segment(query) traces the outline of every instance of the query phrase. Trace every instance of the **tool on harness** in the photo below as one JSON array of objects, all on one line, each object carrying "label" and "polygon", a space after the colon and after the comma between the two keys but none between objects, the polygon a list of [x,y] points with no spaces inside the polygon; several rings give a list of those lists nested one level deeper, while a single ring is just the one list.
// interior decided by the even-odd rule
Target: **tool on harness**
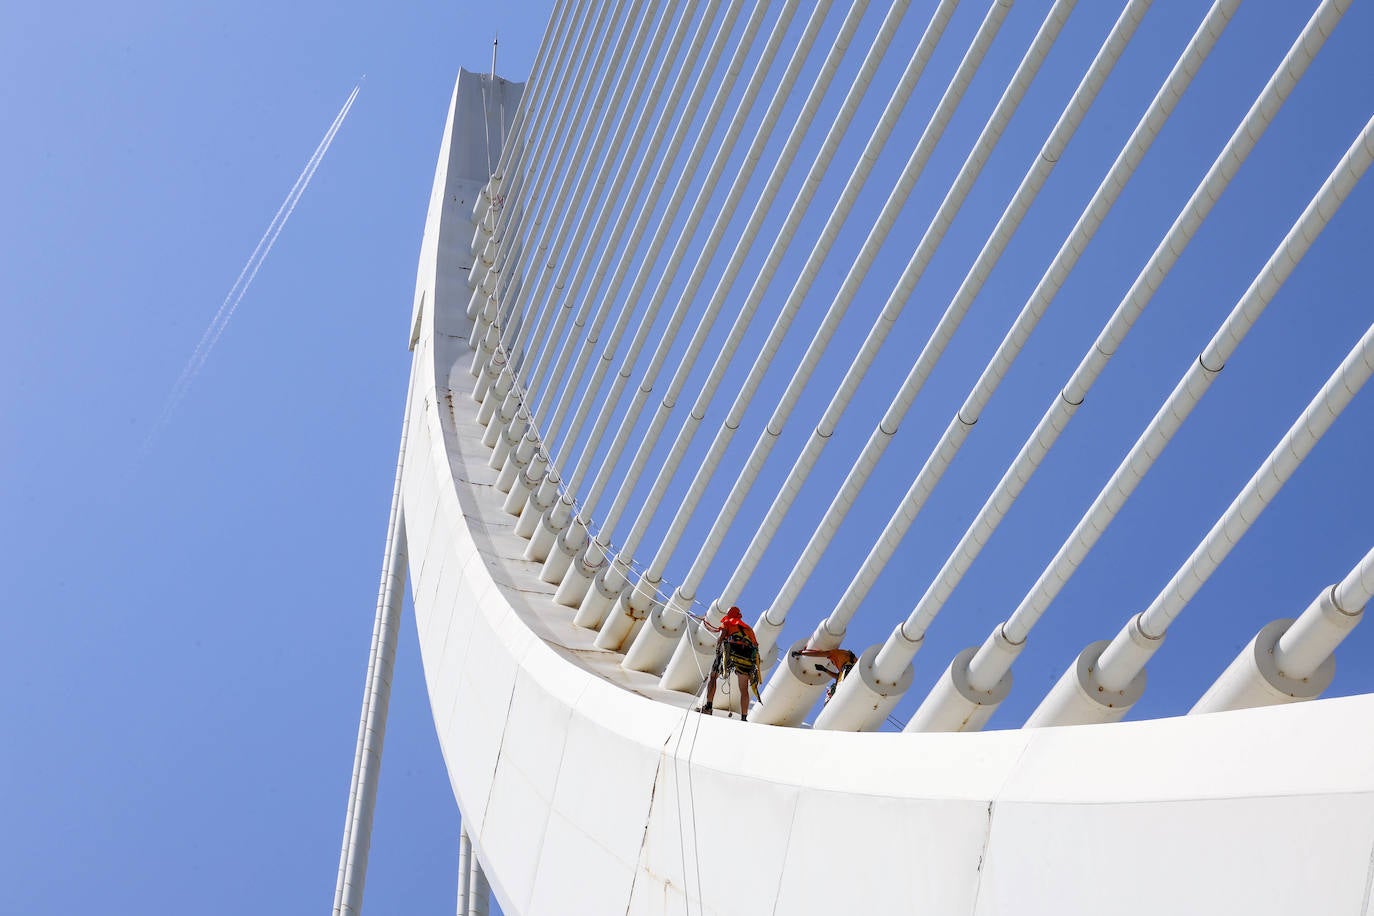
[{"label": "tool on harness", "polygon": [[718,656],[721,660],[722,673],[728,674],[732,671],[746,675],[750,687],[755,697],[761,699],[759,687],[760,669],[760,657],[757,642],[749,639],[744,633],[736,633],[725,636],[718,648]]}]

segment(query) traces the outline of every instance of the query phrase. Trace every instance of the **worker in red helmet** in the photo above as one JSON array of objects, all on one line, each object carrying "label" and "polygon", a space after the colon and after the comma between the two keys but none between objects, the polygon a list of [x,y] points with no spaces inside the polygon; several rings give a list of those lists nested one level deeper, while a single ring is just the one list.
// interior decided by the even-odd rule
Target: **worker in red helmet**
[{"label": "worker in red helmet", "polygon": [[751,627],[744,622],[738,607],[731,607],[722,618],[719,626],[713,626],[707,621],[702,622],[709,630],[719,634],[707,686],[706,702],[696,710],[707,715],[712,713],[718,678],[723,674],[736,673],[740,695],[741,720],[746,721],[749,705],[749,688],[753,689],[755,696],[759,696],[759,657],[758,640]]}]

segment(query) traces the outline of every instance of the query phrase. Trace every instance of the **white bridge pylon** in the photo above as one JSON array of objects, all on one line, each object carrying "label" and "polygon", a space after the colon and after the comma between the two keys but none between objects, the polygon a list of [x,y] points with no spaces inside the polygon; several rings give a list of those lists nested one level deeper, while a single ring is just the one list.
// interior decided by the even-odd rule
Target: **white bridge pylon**
[{"label": "white bridge pylon", "polygon": [[[1370,912],[1374,870],[1374,644],[1358,624],[1374,589],[1367,455],[1374,446],[1374,316],[1367,291],[1374,202],[1363,176],[1374,159],[1374,11],[1354,1],[1184,3],[977,0],[928,3],[558,1],[526,85],[463,71],[453,94],[424,235],[410,338],[414,358],[397,506],[434,718],[464,824],[465,902],[488,880],[505,913],[945,913]],[[694,713],[712,658],[711,622],[738,604],[760,634],[767,686],[744,724],[724,682],[712,717]],[[825,702],[828,676],[789,650],[847,647],[860,659]],[[362,767],[348,825],[370,823],[368,767]]]}]

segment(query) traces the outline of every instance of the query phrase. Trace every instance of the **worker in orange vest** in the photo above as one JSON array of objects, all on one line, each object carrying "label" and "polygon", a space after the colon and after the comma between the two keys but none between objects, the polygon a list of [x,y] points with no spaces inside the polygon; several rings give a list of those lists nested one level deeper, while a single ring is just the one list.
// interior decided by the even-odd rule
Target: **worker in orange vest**
[{"label": "worker in orange vest", "polygon": [[838,686],[852,669],[858,660],[854,653],[845,649],[808,649],[793,650],[790,654],[792,658],[809,657],[825,658],[833,668],[820,664],[816,665],[816,670],[834,678],[826,691],[826,703],[832,698]]}]

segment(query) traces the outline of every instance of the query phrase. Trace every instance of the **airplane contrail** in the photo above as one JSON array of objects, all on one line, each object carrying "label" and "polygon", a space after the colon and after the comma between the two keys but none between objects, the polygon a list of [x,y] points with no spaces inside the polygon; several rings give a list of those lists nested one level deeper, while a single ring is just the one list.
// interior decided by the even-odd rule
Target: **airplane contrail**
[{"label": "airplane contrail", "polygon": [[331,124],[263,234],[201,338],[169,395],[161,415],[149,437],[149,441],[170,418],[185,396],[246,293],[262,264],[307,187],[359,93],[360,84],[355,86]]}]

